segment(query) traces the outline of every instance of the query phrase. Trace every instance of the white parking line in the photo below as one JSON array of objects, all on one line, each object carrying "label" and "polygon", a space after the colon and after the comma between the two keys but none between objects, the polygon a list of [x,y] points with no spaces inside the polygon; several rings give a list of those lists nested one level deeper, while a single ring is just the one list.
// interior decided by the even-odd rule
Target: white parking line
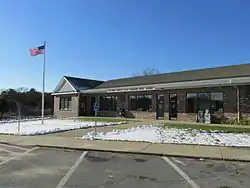
[{"label": "white parking line", "polygon": [[21,156],[22,154],[26,154],[31,152],[39,148],[40,147],[36,147],[31,149],[30,149],[20,154],[20,156],[15,156],[11,157],[4,161],[0,163],[0,166],[9,162],[12,160],[16,159],[16,158]]},{"label": "white parking line", "polygon": [[8,150],[4,148],[1,148],[0,146],[0,151],[3,151],[9,153],[15,153],[12,151]]},{"label": "white parking line", "polygon": [[73,173],[77,168],[80,164],[83,159],[87,153],[87,151],[84,151],[80,157],[79,157],[75,163],[70,169],[67,173],[61,180],[57,186],[56,188],[63,188],[66,183],[70,177],[71,177]]},{"label": "white parking line", "polygon": [[29,149],[17,146],[16,146],[5,144],[0,143],[0,147],[1,146],[12,148],[15,148],[16,149],[28,151]]},{"label": "white parking line", "polygon": [[184,166],[185,166],[187,165],[183,162],[175,158],[172,158],[172,160],[176,163],[178,163]]},{"label": "white parking line", "polygon": [[192,187],[193,188],[200,188],[188,175],[184,172],[175,164],[167,157],[162,157],[164,161],[165,161],[177,171],[175,172],[177,172],[189,183]]}]

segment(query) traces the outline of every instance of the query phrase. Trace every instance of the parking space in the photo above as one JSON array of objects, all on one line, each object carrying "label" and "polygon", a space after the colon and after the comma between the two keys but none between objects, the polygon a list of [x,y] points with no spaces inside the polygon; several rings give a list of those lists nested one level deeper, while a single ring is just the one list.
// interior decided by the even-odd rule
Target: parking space
[{"label": "parking space", "polygon": [[201,160],[203,159],[198,160],[183,158],[174,158],[173,160],[177,166],[178,166],[185,172],[187,172],[188,176],[198,184],[202,188],[207,188],[211,187],[216,188],[244,188],[249,187],[250,181],[250,163],[238,162],[217,161],[213,160]]},{"label": "parking space", "polygon": [[75,187],[79,188],[86,187],[108,187],[112,188],[121,187],[141,188],[148,187],[161,187],[186,188],[190,187],[186,181],[172,168],[166,165],[166,163],[160,157],[150,156],[111,153],[89,152],[85,158],[74,173],[65,186],[68,187]]},{"label": "parking space", "polygon": [[4,144],[0,144],[0,165],[4,164],[5,163],[13,158],[16,158],[21,157],[19,156],[28,152],[30,148],[28,148],[13,146]]},{"label": "parking space", "polygon": [[163,158],[159,156],[139,155],[103,152],[87,152],[71,150],[65,150],[42,148],[26,148],[11,146],[0,144],[0,187],[33,188],[33,187],[60,188],[60,187],[69,188],[96,187],[101,188],[122,188],[128,187],[133,188],[148,187],[165,188],[165,187],[176,188],[247,188],[250,183],[250,163],[243,163],[207,160],[198,160],[182,158]]}]

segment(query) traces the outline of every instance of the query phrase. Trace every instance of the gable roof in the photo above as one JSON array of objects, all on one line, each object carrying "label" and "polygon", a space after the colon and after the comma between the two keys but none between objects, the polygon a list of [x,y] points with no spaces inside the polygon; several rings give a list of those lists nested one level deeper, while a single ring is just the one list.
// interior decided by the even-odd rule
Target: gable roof
[{"label": "gable roof", "polygon": [[82,90],[83,89],[87,89],[85,88],[89,89],[93,88],[105,82],[103,81],[88,79],[81,78],[66,76],[63,77],[78,91]]},{"label": "gable roof", "polygon": [[103,83],[103,81],[88,79],[73,77],[68,76],[64,76],[61,80],[57,86],[54,90],[53,93],[56,93],[65,82],[67,82],[73,90],[75,92],[80,92],[81,90],[90,89],[91,89]]},{"label": "gable roof", "polygon": [[128,86],[144,85],[151,84],[169,83],[178,82],[192,81],[207,80],[211,79],[232,78],[250,76],[250,64],[241,64],[239,65],[234,65],[219,67],[200,69],[183,71],[179,72],[167,73],[154,75],[144,76],[132,77],[110,80],[109,80],[96,87],[96,89],[106,88],[110,88]]}]

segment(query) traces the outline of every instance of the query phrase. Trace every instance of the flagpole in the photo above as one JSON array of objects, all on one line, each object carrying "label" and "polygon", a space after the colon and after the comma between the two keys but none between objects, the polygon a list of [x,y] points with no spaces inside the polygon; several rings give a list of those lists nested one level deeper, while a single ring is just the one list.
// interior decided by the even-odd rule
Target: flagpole
[{"label": "flagpole", "polygon": [[44,41],[45,48],[44,49],[44,54],[43,69],[43,79],[42,94],[42,105],[41,114],[42,122],[41,122],[43,125],[44,121],[44,103],[45,99],[44,101],[45,86],[45,69],[46,55],[46,41]]}]

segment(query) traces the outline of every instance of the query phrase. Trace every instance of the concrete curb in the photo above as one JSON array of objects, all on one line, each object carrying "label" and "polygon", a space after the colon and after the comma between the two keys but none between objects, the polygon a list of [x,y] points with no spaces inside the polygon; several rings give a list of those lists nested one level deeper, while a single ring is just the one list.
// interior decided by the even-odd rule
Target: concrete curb
[{"label": "concrete curb", "polygon": [[[175,143],[155,143],[158,144],[165,144],[180,145],[195,146],[211,147],[217,148],[221,148],[225,147],[229,148],[242,149],[249,149],[250,151],[250,147],[244,146],[229,146],[213,145],[197,144],[191,144]],[[129,143],[128,142],[132,143],[136,142],[140,143],[155,144],[149,141],[138,141],[124,140],[120,140],[118,141],[122,143],[123,142]],[[118,142],[115,140],[106,140],[104,141],[114,142]],[[74,139],[82,140],[81,139],[83,138],[79,137],[74,137]],[[100,139],[94,139],[96,140],[103,141]]]},{"label": "concrete curb", "polygon": [[239,159],[235,158],[229,158],[221,156],[222,157],[207,157],[196,155],[197,156],[182,155],[178,155],[162,153],[152,152],[137,151],[130,151],[120,150],[104,149],[100,149],[82,148],[76,147],[58,146],[47,145],[37,144],[24,145],[22,144],[12,144],[8,142],[5,142],[1,141],[0,143],[3,144],[16,146],[23,147],[39,147],[43,148],[60,149],[75,150],[84,151],[88,151],[107,152],[123,153],[127,154],[144,155],[146,155],[162,156],[171,157],[182,157],[194,159],[205,159],[214,160],[229,161],[246,162],[250,162],[250,160]]}]

